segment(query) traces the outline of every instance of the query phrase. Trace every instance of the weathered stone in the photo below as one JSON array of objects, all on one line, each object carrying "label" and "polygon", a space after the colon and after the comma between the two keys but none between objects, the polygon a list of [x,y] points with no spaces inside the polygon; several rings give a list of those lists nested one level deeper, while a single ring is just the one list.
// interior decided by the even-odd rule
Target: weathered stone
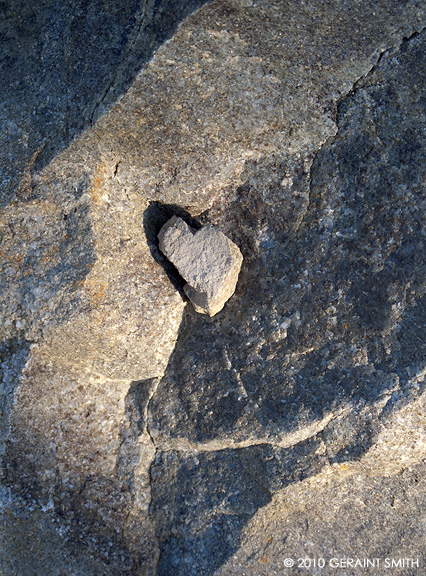
[{"label": "weathered stone", "polygon": [[[400,405],[385,423],[368,421],[378,434],[376,444],[362,456],[353,454],[344,462],[333,461],[332,457],[348,440],[339,436],[351,426],[329,425],[327,432],[284,449],[270,443],[237,449],[188,451],[160,451],[151,470],[153,495],[152,515],[163,543],[158,572],[161,576],[171,574],[228,573],[269,574],[276,570],[278,574],[294,574],[293,568],[285,573],[282,561],[287,557],[332,557],[352,555],[350,542],[359,525],[354,517],[352,527],[344,508],[350,505],[349,493],[353,484],[367,487],[382,484],[394,497],[404,499],[404,492],[408,490],[415,495],[416,485],[400,480],[401,472],[421,461],[426,450],[424,413],[426,393],[411,405]],[[364,527],[363,540],[363,556],[399,556],[411,546],[409,538],[402,542],[392,535],[392,548],[387,553],[385,537],[376,530],[385,519],[390,502],[383,507],[363,511],[375,528]],[[304,552],[306,544],[305,532],[314,535],[319,529],[322,539],[316,534],[310,553]],[[401,502],[401,509],[412,511],[416,520],[422,516],[413,501],[408,504]],[[417,532],[416,521],[412,527],[410,521],[399,519],[399,526]],[[334,541],[343,525],[346,548]],[[190,524],[174,523],[171,519],[179,515],[192,519]],[[358,429],[358,443],[367,451],[366,440]],[[421,549],[416,541],[417,548],[411,548],[411,555],[418,555]],[[348,493],[348,500],[338,498],[340,491]],[[424,503],[426,495],[423,483],[420,495]],[[307,530],[306,521],[313,522],[313,527]],[[353,503],[355,510],[359,504],[356,496]],[[381,496],[379,492],[372,497],[377,501]],[[225,558],[229,558],[224,567],[220,568]]]},{"label": "weathered stone", "polygon": [[174,216],[163,227],[158,236],[160,249],[165,255],[176,267],[181,275],[187,282],[183,289],[198,312],[213,316],[219,312],[234,293],[243,259],[242,255],[238,247],[219,230],[212,226],[208,225],[197,231],[186,224],[183,219]]},{"label": "weathered stone", "polygon": [[[402,470],[400,474],[390,477],[381,475],[378,469],[372,474],[365,474],[360,468],[351,470],[337,467],[326,470],[317,476],[293,485],[275,496],[270,504],[258,512],[246,526],[242,535],[240,547],[224,566],[215,572],[215,576],[268,576],[275,574],[282,576],[301,576],[308,573],[318,576],[335,573],[347,576],[357,576],[361,573],[377,576],[390,573],[400,576],[421,576],[424,572],[424,532],[426,496],[426,466],[422,463]],[[292,560],[294,564],[285,563],[287,559]],[[362,564],[355,565],[357,558]],[[321,568],[321,558],[325,562]]]},{"label": "weathered stone", "polygon": [[158,556],[158,547],[149,515],[150,495],[149,471],[155,450],[146,428],[146,407],[156,385],[155,379],[134,384],[120,380],[111,380],[89,372],[83,374],[79,367],[68,366],[33,349],[22,375],[19,390],[14,396],[21,409],[12,413],[5,456],[4,473],[6,483],[23,497],[34,496],[42,509],[59,512],[61,531],[67,533],[68,539],[77,540],[85,554],[95,542],[96,554],[109,559],[115,567],[120,563],[120,574],[131,574],[136,557],[143,565],[146,573],[153,573]]},{"label": "weathered stone", "polygon": [[[0,217],[0,302],[2,415],[0,451],[7,489],[0,490],[0,573],[16,574],[197,575],[222,571],[280,573],[284,550],[276,537],[291,505],[296,514],[288,526],[293,551],[302,551],[324,509],[341,510],[338,494],[346,490],[348,508],[376,481],[390,494],[416,493],[416,477],[402,470],[424,459],[425,291],[424,278],[425,84],[425,0],[304,0],[215,0],[184,21],[171,40],[161,47],[115,106],[92,123],[117,96],[163,34],[162,18],[174,25],[178,10],[192,9],[203,2],[135,1],[123,8],[116,2],[31,2],[10,0],[1,23],[3,101],[0,110],[0,163],[3,211]],[[221,314],[210,319],[187,310],[160,263],[155,236],[170,214],[151,230],[145,225],[148,206],[157,203],[176,207],[173,212],[213,224],[239,246],[245,259],[236,291]],[[386,527],[377,496],[372,496],[371,530],[404,530],[414,532],[422,519]],[[322,542],[333,548],[330,532],[349,534],[355,518],[324,527]],[[348,469],[362,479],[352,494],[340,475]],[[297,521],[305,499],[313,513],[302,515],[313,528],[304,533]],[[330,486],[316,503],[315,482],[326,475]],[[98,18],[96,6],[117,8]],[[321,552],[321,543],[315,539],[311,550]],[[374,541],[366,528],[363,541]]]},{"label": "weathered stone", "polygon": [[[172,446],[180,462],[169,478],[184,478],[190,465],[188,451],[195,451],[206,478],[216,466],[222,466],[223,499],[227,504],[246,473],[258,479],[259,485],[247,491],[263,506],[257,491],[262,487],[271,495],[331,467],[337,471],[358,462],[357,473],[370,476],[393,474],[422,460],[426,452],[424,414],[425,343],[422,334],[426,314],[424,196],[426,146],[421,133],[426,122],[423,100],[426,86],[424,49],[426,32],[403,42],[398,50],[384,54],[376,68],[338,105],[338,134],[320,149],[312,166],[304,170],[302,160],[290,183],[286,172],[295,160],[279,163],[267,160],[246,166],[247,182],[227,214],[218,214],[218,222],[234,217],[230,225],[248,235],[262,216],[264,234],[251,244],[253,252],[245,257],[247,269],[255,270],[229,305],[228,318],[211,323],[196,316],[187,317],[174,353],[150,406],[150,430],[157,446],[167,453],[167,461],[157,460],[159,483],[171,484],[167,479]],[[208,570],[210,557],[233,557],[240,544],[225,533],[221,540],[217,536],[228,521],[216,514],[202,528],[203,539],[189,529],[168,533],[160,559],[160,574],[175,570],[177,556],[183,561],[182,575]],[[201,486],[195,492],[190,485],[167,506],[185,504],[185,515],[201,518],[201,509],[212,510],[209,492]],[[309,206],[302,216],[276,207],[284,186],[308,192]],[[237,572],[259,573],[250,560],[256,522],[242,551],[242,564],[229,562]],[[282,547],[256,557],[267,558],[265,573],[281,572]],[[304,545],[303,532],[291,542],[300,555]],[[365,536],[365,547],[375,554],[377,538]],[[282,225],[282,218],[294,218],[292,235]],[[373,524],[379,525],[385,514],[378,507]],[[248,513],[242,510],[238,519],[229,508],[235,526]],[[331,488],[325,506],[336,507]],[[394,541],[393,553],[398,554],[398,541]],[[303,498],[302,484],[295,498]],[[260,550],[268,544],[259,537]],[[190,551],[203,549],[203,557]],[[156,522],[165,530],[160,516]],[[392,490],[392,480],[384,482]],[[342,518],[342,530],[348,530]]]},{"label": "weathered stone", "polygon": [[0,78],[0,91],[2,98],[0,109],[0,206],[6,205],[9,201],[38,197],[33,192],[34,176],[63,150],[71,140],[103,114],[131,85],[143,65],[151,58],[153,53],[174,31],[181,20],[204,4],[206,0],[183,0],[177,3],[172,0],[130,0],[124,5],[118,0],[94,0],[89,4],[83,0],[64,0],[60,5],[50,0],[42,0],[35,6],[31,1],[11,0],[1,4],[0,33],[2,40],[2,66]]}]

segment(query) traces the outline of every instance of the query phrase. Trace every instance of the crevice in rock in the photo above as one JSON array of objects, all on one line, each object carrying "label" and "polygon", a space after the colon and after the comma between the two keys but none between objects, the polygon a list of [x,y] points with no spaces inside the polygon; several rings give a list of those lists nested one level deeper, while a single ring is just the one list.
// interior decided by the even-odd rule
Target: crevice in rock
[{"label": "crevice in rock", "polygon": [[159,248],[157,235],[165,223],[173,216],[177,216],[181,218],[192,228],[197,230],[201,228],[201,224],[191,215],[189,211],[182,207],[177,205],[173,205],[163,204],[157,201],[152,201],[143,213],[143,221],[144,231],[151,254],[155,261],[161,265],[168,277],[170,281],[186,302],[187,297],[182,289],[186,283],[175,267],[164,255]]},{"label": "crevice in rock", "polygon": [[130,386],[125,399],[125,420],[123,423],[121,433],[121,442],[118,451],[117,465],[116,472],[119,477],[126,479],[127,488],[131,489],[132,480],[135,466],[138,460],[137,439],[144,430],[144,408],[145,399],[149,394],[151,380],[146,381],[133,382]]},{"label": "crevice in rock", "polygon": [[[158,378],[132,382],[125,399],[125,417],[121,429],[121,443],[118,451],[116,468],[115,472],[120,484],[122,491],[129,494],[128,513],[123,529],[128,533],[129,545],[132,551],[135,573],[139,574],[142,569],[152,576],[157,573],[158,553],[159,547],[154,532],[154,525],[150,516],[151,494],[150,468],[156,456],[157,450],[149,430],[147,419],[148,406],[158,384]],[[137,531],[143,530],[143,546],[138,545]]]},{"label": "crevice in rock", "polygon": [[349,410],[349,408],[344,408],[333,414],[328,415],[323,421],[314,423],[306,429],[298,431],[293,434],[276,441],[260,438],[256,440],[250,439],[250,440],[235,442],[215,440],[203,443],[201,442],[194,443],[187,439],[179,438],[168,439],[168,441],[156,440],[156,449],[164,452],[175,451],[173,452],[192,453],[215,452],[232,449],[239,450],[259,446],[268,446],[279,449],[288,449],[315,437],[335,420],[344,416]]},{"label": "crevice in rock", "polygon": [[156,391],[160,378],[153,378],[151,379],[132,382],[125,399],[125,420],[123,424],[121,434],[122,438],[118,452],[117,467],[117,475],[123,478],[128,477],[128,486],[131,487],[131,482],[138,459],[138,440],[142,434],[147,434],[155,452],[159,449],[156,445],[155,440],[150,430],[148,416],[149,404]]},{"label": "crevice in rock", "polygon": [[[188,455],[191,454],[214,453],[229,450],[243,450],[253,448],[268,448],[280,450],[286,450],[299,447],[305,443],[327,435],[327,432],[333,425],[338,420],[343,422],[346,417],[351,414],[351,407],[346,407],[331,415],[322,422],[317,424],[314,431],[305,435],[301,432],[297,434],[298,439],[289,440],[287,437],[280,441],[269,441],[260,437],[258,441],[235,442],[237,443],[225,442],[213,442],[206,444],[196,444],[192,443],[187,440],[177,439],[170,442],[163,442],[157,439],[149,432],[150,437],[154,445],[157,452],[167,453],[168,452],[177,452]],[[400,407],[408,402],[401,404],[401,391],[397,390],[391,394],[386,393],[377,397],[375,405],[377,406],[377,420],[380,420],[388,411],[387,406],[397,401]]]},{"label": "crevice in rock", "polygon": [[[395,43],[388,47],[381,49],[375,62],[371,66],[368,71],[355,80],[349,90],[337,99],[335,109],[335,118],[334,118],[337,128],[338,126],[339,108],[342,102],[349,97],[353,96],[368,77],[375,72],[377,68],[385,57],[393,53],[397,54],[400,52],[405,43],[409,42],[420,35],[426,30],[426,25],[408,35],[404,35],[398,39]],[[337,137],[337,131],[336,134],[330,138],[331,142]],[[325,146],[325,142],[321,147],[321,148]]]},{"label": "crevice in rock", "polygon": [[157,575],[161,554],[161,547],[156,528],[155,518],[153,517],[152,510],[153,501],[152,490],[153,483],[152,470],[157,458],[158,450],[155,440],[150,429],[149,420],[149,407],[151,400],[154,395],[160,380],[158,377],[155,387],[152,388],[152,393],[150,396],[146,405],[145,414],[145,430],[149,437],[154,449],[154,453],[148,470],[150,493],[148,508],[148,516],[153,527],[159,552],[155,560],[154,574]]},{"label": "crevice in rock", "polygon": [[369,70],[360,76],[353,82],[351,87],[334,102],[334,116],[333,121],[335,125],[336,129],[335,133],[327,138],[315,152],[310,163],[309,169],[308,186],[308,200],[304,211],[294,231],[294,236],[297,235],[310,209],[311,203],[312,175],[312,167],[315,166],[318,156],[322,150],[332,145],[338,137],[339,127],[339,108],[344,101],[354,95],[365,80],[375,71],[382,61],[388,54],[400,52],[404,44],[417,37],[426,30],[426,26],[416,31],[407,36],[403,36],[394,45],[381,49],[375,62],[370,66]]}]

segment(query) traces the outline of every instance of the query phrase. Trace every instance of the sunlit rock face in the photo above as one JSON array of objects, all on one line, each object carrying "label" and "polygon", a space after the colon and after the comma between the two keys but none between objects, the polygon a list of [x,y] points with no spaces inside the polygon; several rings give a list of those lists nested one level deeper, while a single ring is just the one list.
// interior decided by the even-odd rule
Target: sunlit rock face
[{"label": "sunlit rock face", "polygon": [[[313,543],[312,556],[343,547],[326,534],[359,532],[358,500],[365,492],[371,505],[363,555],[416,556],[408,541],[376,536],[393,504],[378,501],[378,486],[400,506],[388,530],[413,534],[420,521],[413,512],[417,482],[417,511],[425,498],[420,478],[426,453],[423,384],[425,369],[424,215],[425,211],[425,2],[304,2],[216,0],[178,22],[204,2],[113,5],[9,3],[2,11],[5,52],[1,114],[0,315],[0,430],[2,537],[0,568],[5,575],[41,573],[175,575],[280,572],[286,554],[275,528],[288,533],[295,558],[308,538]],[[235,293],[217,315],[197,314],[187,301],[182,280],[160,251],[157,234],[174,215],[201,229],[217,229],[239,247],[244,258]],[[323,525],[313,521],[326,509]],[[354,516],[340,513],[352,505]]]}]

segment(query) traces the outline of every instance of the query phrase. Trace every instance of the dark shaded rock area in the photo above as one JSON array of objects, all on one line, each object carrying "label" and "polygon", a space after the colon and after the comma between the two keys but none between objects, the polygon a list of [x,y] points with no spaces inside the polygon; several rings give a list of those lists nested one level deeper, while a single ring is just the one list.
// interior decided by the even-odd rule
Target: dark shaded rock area
[{"label": "dark shaded rock area", "polygon": [[0,343],[0,380],[1,384],[0,407],[0,463],[3,456],[9,423],[9,419],[15,390],[19,383],[19,378],[27,359],[29,350],[29,343],[25,341],[21,341],[17,339],[12,339]]}]

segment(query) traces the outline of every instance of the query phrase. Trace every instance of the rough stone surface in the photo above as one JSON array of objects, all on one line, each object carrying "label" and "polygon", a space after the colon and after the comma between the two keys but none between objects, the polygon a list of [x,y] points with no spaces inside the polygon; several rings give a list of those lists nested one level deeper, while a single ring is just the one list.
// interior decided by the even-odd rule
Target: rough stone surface
[{"label": "rough stone surface", "polygon": [[[333,469],[308,481],[298,483],[282,493],[254,517],[244,530],[241,548],[223,567],[216,572],[217,576],[288,576],[310,574],[317,576],[336,573],[346,576],[357,576],[364,573],[377,576],[389,573],[401,576],[421,575],[424,568],[424,541],[425,519],[424,508],[426,495],[425,474],[425,464],[421,463],[391,478],[376,473],[367,475],[355,470],[350,476],[344,471]],[[359,559],[363,563],[367,558],[371,564],[351,568],[349,562]],[[325,560],[325,569],[314,565],[314,560]],[[285,559],[292,559],[295,565],[290,568],[285,564]],[[338,561],[342,566],[336,568]]]},{"label": "rough stone surface", "polygon": [[[41,574],[112,575],[284,574],[283,558],[303,555],[423,556],[425,424],[425,255],[426,3],[422,0],[348,1],[215,0],[189,16],[147,64],[146,60],[182,16],[203,3],[132,3],[127,5],[41,2],[39,8],[25,0],[1,4],[3,45],[1,122],[0,307],[1,410],[0,571],[7,576]],[[173,213],[213,225],[240,247],[244,260],[236,292],[221,313],[211,318],[184,307],[180,281],[158,250],[156,235]],[[424,563],[419,570],[400,571],[405,576],[424,574]]]},{"label": "rough stone surface", "polygon": [[187,282],[183,289],[198,312],[213,316],[219,312],[234,293],[243,258],[238,247],[221,232],[212,226],[208,225],[197,231],[188,226],[181,218],[174,216],[162,228],[158,236],[160,249],[165,255],[176,267],[181,275]]},{"label": "rough stone surface", "polygon": [[191,12],[204,4],[206,0],[184,0],[177,3],[172,0],[129,0],[124,4],[116,0],[64,0],[58,3],[53,0],[41,0],[36,4],[23,0],[6,0],[1,2],[0,30],[2,41],[0,126],[1,207],[13,200],[32,197],[33,177],[69,144],[71,140],[107,110],[131,84],[143,65],[149,60],[155,49],[171,36],[178,23]]}]

